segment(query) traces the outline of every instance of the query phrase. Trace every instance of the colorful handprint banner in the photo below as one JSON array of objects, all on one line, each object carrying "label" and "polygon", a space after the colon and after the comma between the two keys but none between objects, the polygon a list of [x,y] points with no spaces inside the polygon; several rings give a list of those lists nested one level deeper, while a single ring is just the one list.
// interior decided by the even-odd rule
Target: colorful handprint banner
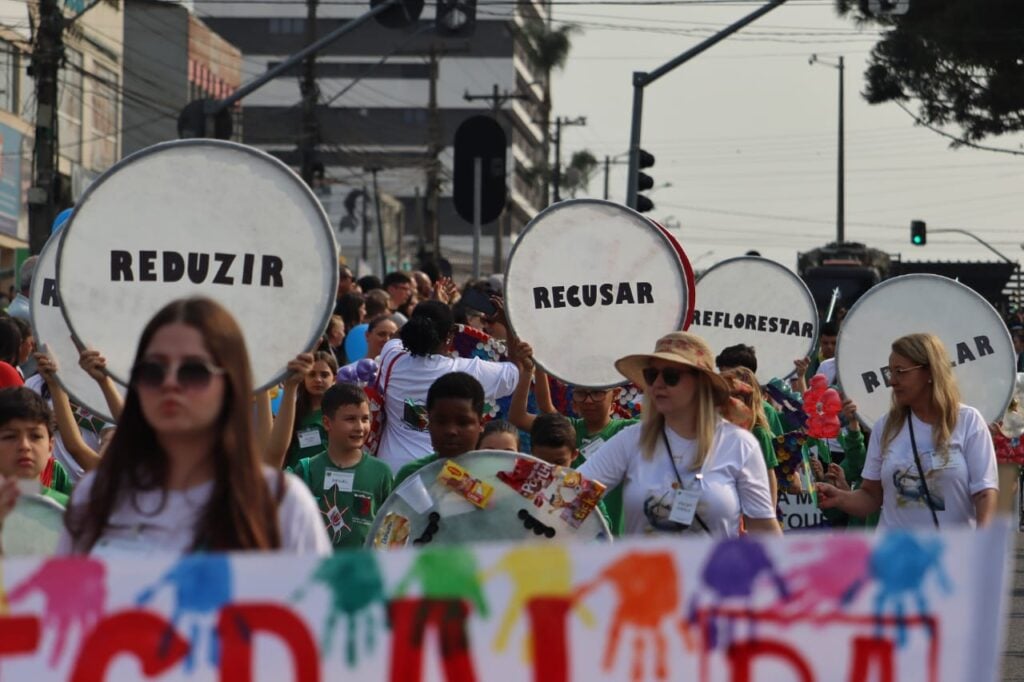
[{"label": "colorful handprint banner", "polygon": [[612,545],[537,543],[379,552],[339,552],[326,559],[280,555],[214,555],[110,561],[82,558],[4,561],[0,567],[0,679],[11,680],[273,680],[514,681],[559,682],[574,680],[691,680],[702,682],[917,680],[996,680],[1004,616],[1010,524],[998,523],[982,531],[952,530],[936,533],[804,534],[778,539],[637,539]]}]

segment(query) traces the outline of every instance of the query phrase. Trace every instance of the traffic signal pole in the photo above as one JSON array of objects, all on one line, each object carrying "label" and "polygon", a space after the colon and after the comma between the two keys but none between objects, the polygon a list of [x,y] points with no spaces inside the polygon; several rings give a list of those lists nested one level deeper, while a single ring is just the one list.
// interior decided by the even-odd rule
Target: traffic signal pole
[{"label": "traffic signal pole", "polygon": [[627,193],[627,205],[631,208],[636,209],[638,189],[637,184],[638,177],[644,88],[673,70],[786,2],[788,0],[773,0],[765,5],[715,34],[702,42],[679,55],[651,72],[633,72],[633,102],[630,141]]}]

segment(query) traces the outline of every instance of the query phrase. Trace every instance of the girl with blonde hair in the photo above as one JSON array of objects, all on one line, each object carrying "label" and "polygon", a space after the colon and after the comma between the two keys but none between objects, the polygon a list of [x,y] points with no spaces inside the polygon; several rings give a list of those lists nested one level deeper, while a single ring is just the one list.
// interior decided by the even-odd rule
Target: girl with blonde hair
[{"label": "girl with blonde hair", "polygon": [[982,526],[990,521],[995,510],[998,484],[994,447],[986,421],[976,409],[960,403],[960,395],[947,351],[939,338],[932,334],[917,333],[902,337],[893,342],[889,358],[888,379],[893,389],[890,411],[876,423],[872,431],[860,490],[843,491],[827,484],[818,484],[819,504],[824,509],[837,508],[853,516],[864,517],[881,509],[880,526],[902,527],[963,525]]},{"label": "girl with blonde hair", "polygon": [[721,409],[730,403],[730,384],[714,371],[712,351],[700,337],[686,332],[674,332],[659,338],[654,352],[627,356],[614,363],[620,374],[646,390],[641,422],[623,429],[596,452],[579,469],[581,474],[612,488],[622,484],[626,534],[686,531],[722,536],[738,536],[742,517],[748,531],[780,533],[770,492],[766,466],[758,444],[751,433],[723,419]]}]

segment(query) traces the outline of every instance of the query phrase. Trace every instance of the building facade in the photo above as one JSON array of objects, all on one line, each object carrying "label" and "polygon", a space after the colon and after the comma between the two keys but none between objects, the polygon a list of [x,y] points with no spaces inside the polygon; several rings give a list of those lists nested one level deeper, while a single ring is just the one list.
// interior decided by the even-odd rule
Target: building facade
[{"label": "building facade", "polygon": [[[502,217],[483,228],[484,271],[491,271],[497,236],[506,244],[543,206],[546,196],[535,170],[546,161],[544,126],[545,74],[534,67],[524,27],[528,22],[544,22],[547,7],[538,0],[523,0],[516,5],[479,3],[475,31],[464,37],[443,37],[433,30],[432,4],[410,28],[388,29],[371,20],[321,51],[317,59],[318,104],[315,110],[318,133],[315,155],[319,172],[313,185],[335,227],[343,253],[351,263],[364,257],[377,272],[373,175],[380,193],[403,204],[402,225],[385,225],[395,241],[386,245],[389,268],[412,264],[439,242],[442,257],[465,263],[472,249],[472,226],[455,212],[452,202],[452,146],[457,126],[471,116],[490,113],[503,125],[508,141],[508,205]],[[197,0],[196,8],[210,27],[242,50],[244,80],[250,80],[306,46],[311,36],[306,3],[227,3]],[[242,140],[269,151],[293,167],[299,169],[303,114],[299,65],[244,99]],[[322,36],[367,10],[370,4],[324,3],[316,8],[315,35]],[[497,90],[499,101],[465,98],[492,94]]]}]

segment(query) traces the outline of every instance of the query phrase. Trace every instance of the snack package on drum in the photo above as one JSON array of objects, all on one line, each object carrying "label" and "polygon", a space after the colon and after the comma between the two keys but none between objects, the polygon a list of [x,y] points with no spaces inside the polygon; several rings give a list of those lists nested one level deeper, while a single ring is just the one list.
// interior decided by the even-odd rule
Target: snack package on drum
[{"label": "snack package on drum", "polygon": [[437,478],[439,482],[460,495],[477,507],[482,509],[486,508],[494,491],[493,487],[472,476],[469,471],[452,461],[447,460]]},{"label": "snack package on drum", "polygon": [[543,504],[543,499],[538,499],[538,494],[545,490],[555,478],[557,467],[540,461],[518,457],[511,472],[498,472],[497,477],[515,490],[523,497],[529,500],[533,500],[538,507]]},{"label": "snack package on drum", "polygon": [[561,519],[574,528],[579,528],[580,526],[597,506],[606,489],[602,483],[584,478],[577,472],[567,469],[560,488],[573,490],[576,494],[571,500],[562,503]]},{"label": "snack package on drum", "polygon": [[393,513],[389,513],[385,517],[374,538],[374,548],[382,548],[386,549],[403,547],[407,545],[409,539],[410,529],[409,520],[401,515]]}]

